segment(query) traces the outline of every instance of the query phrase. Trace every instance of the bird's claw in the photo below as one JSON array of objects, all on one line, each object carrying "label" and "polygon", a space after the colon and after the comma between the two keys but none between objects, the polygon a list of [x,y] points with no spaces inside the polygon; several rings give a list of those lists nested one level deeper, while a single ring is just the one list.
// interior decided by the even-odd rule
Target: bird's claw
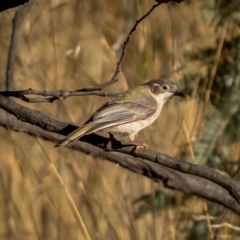
[{"label": "bird's claw", "polygon": [[141,144],[134,147],[133,152],[134,153],[136,153],[137,150],[142,149],[148,149],[149,148],[147,144],[145,143],[141,143]]},{"label": "bird's claw", "polygon": [[149,148],[147,144],[146,143],[142,143],[142,144],[136,146],[135,148],[136,150],[141,149],[148,149]]}]

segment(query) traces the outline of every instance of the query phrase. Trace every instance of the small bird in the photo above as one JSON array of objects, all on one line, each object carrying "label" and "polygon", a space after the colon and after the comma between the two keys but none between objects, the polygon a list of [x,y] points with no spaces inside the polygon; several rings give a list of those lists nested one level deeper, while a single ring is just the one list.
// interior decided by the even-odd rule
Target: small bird
[{"label": "small bird", "polygon": [[[68,147],[73,142],[81,137],[95,132],[101,130],[103,130],[109,134],[111,140],[115,139],[114,135],[118,134],[124,136],[128,136],[130,141],[134,141],[136,134],[141,130],[152,124],[159,116],[163,106],[168,100],[175,96],[179,96],[184,97],[183,93],[179,91],[178,87],[174,83],[162,78],[160,79],[154,79],[142,85],[119,94],[116,98],[109,101],[100,107],[85,123],[85,124],[75,130],[58,143],[55,147],[60,146]],[[140,144],[139,148],[148,146],[145,144]]]}]

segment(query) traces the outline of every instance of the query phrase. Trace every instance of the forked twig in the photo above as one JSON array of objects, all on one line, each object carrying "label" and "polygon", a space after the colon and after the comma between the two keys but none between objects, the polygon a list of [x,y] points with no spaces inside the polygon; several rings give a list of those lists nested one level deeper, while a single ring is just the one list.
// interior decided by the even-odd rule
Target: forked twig
[{"label": "forked twig", "polygon": [[[133,33],[137,28],[137,27],[146,17],[150,15],[153,10],[162,3],[157,3],[152,6],[150,10],[139,19],[137,20],[127,36],[126,40],[124,41],[123,46],[122,52],[115,71],[112,77],[109,81],[97,86],[88,88],[84,88],[77,90],[72,91],[64,90],[51,91],[39,90],[41,91],[31,89],[16,91],[4,91],[0,92],[3,95],[9,97],[15,97],[20,99],[26,102],[33,103],[52,102],[59,99],[64,99],[73,96],[97,95],[104,97],[109,96],[113,97],[118,95],[118,93],[105,93],[99,92],[104,88],[117,82],[118,80],[118,76],[121,70],[122,63],[124,59],[126,52],[127,46],[130,40]],[[7,75],[6,85],[7,90],[13,89],[12,83],[13,85],[13,66],[14,60],[16,56],[16,48],[17,38],[19,31],[19,27],[23,19],[17,21],[18,23],[14,29],[13,28],[13,33],[11,42],[11,46],[9,53],[9,57]],[[31,98],[25,96],[30,94],[42,96],[37,98]],[[27,12],[25,9],[25,16]],[[17,19],[17,13],[15,18]],[[23,14],[18,13],[22,16]],[[34,0],[29,1],[33,2]]]},{"label": "forked twig", "polygon": [[[51,103],[59,99],[65,99],[69,97],[76,96],[95,95],[105,97],[115,97],[119,95],[119,93],[105,93],[95,90],[90,91],[80,90],[71,91],[65,90],[48,91],[44,90],[40,90],[26,89],[27,90],[11,91],[0,91],[0,94],[6,97],[13,97],[18,98],[26,102],[33,103],[38,103],[49,102]],[[37,95],[42,97],[28,97],[25,95]]]}]

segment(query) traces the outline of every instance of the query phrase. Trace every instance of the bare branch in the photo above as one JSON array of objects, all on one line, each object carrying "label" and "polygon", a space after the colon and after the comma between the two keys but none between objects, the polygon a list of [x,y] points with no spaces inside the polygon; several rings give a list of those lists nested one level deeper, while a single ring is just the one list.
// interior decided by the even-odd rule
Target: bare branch
[{"label": "bare branch", "polygon": [[9,50],[7,67],[6,74],[6,90],[13,90],[14,86],[14,76],[13,78],[14,70],[14,64],[16,56],[17,48],[18,37],[19,35],[21,25],[25,17],[31,8],[35,1],[36,0],[29,0],[26,4],[18,9],[15,14],[13,21],[13,27],[10,45]]},{"label": "bare branch", "polygon": [[[140,149],[133,153],[134,145],[127,143],[113,142],[112,146],[113,150],[110,152],[103,151],[108,139],[95,134],[91,134],[82,138],[71,145],[72,148],[94,156],[102,158],[118,164],[134,172],[148,177],[156,181],[162,181],[166,187],[183,191],[183,192],[195,194],[209,200],[214,201],[240,214],[239,195],[240,197],[240,184],[219,173],[215,170],[204,166],[199,166],[178,160],[164,154],[156,152],[150,150]],[[47,133],[52,132],[66,135],[78,127],[46,116],[39,112],[29,109],[18,104],[10,99],[0,95],[0,107],[6,111],[12,114],[22,121],[36,125],[34,126],[25,123],[21,123],[14,118],[5,117],[0,114],[0,124],[18,131],[26,132],[32,135],[37,136],[56,142],[61,139],[60,135]],[[41,127],[36,128],[35,126]]]},{"label": "bare branch", "polygon": [[[150,10],[139,19],[137,20],[136,21],[134,25],[127,36],[126,40],[124,41],[123,46],[122,53],[119,60],[117,64],[117,67],[114,74],[112,78],[109,82],[107,82],[104,84],[102,85],[105,87],[111,84],[116,82],[117,80],[117,78],[121,70],[121,66],[125,56],[127,48],[127,46],[129,42],[134,31],[136,30],[138,25],[147,17],[152,13],[155,8],[156,8],[160,5],[164,3],[167,3],[172,1],[170,0],[158,0],[157,3],[152,6]],[[175,2],[180,3],[185,0],[172,0]]]},{"label": "bare branch", "polygon": [[[119,95],[119,93],[106,93],[100,92],[96,90],[90,91],[83,89],[71,91],[65,90],[48,91],[44,90],[40,90],[26,89],[27,90],[11,91],[0,91],[0,94],[6,97],[13,97],[18,98],[26,102],[33,103],[39,102],[37,103],[49,102],[51,103],[59,99],[65,99],[69,97],[75,96],[79,96],[94,95],[105,97],[115,97]],[[32,97],[28,97],[25,95],[34,95],[43,96],[41,97],[36,97],[38,98]]]},{"label": "bare branch", "polygon": [[[53,91],[39,90],[41,91],[31,89],[16,91],[8,91],[13,88],[13,81],[14,63],[16,55],[17,42],[18,38],[19,30],[22,22],[27,13],[30,9],[34,2],[34,0],[30,0],[30,1],[17,11],[14,19],[14,23],[8,61],[6,76],[6,88],[8,92],[2,91],[0,94],[9,97],[15,97],[27,102],[31,103],[35,103],[52,102],[59,99],[64,99],[73,96],[78,96],[93,95],[114,97],[118,95],[117,93],[100,93],[102,89],[118,81],[117,78],[121,70],[121,66],[125,56],[128,44],[134,31],[136,30],[138,25],[147,17],[152,13],[154,9],[163,3],[167,3],[171,1],[168,0],[160,1],[152,6],[150,10],[139,19],[137,20],[127,36],[126,40],[124,41],[123,46],[122,53],[118,62],[115,72],[112,77],[109,81],[97,86],[88,88],[84,88],[77,90],[72,91],[62,90]],[[30,98],[25,95],[32,95],[30,94],[43,96],[36,98]],[[176,1],[176,2],[180,2],[184,0]]]},{"label": "bare branch", "polygon": [[[118,81],[117,78],[121,70],[121,66],[125,56],[127,48],[127,46],[130,40],[133,33],[137,28],[137,27],[146,17],[150,15],[153,10],[161,4],[162,3],[158,3],[154,5],[153,5],[151,9],[144,15],[139,19],[137,20],[136,21],[134,25],[127,36],[126,40],[124,41],[123,46],[122,52],[119,60],[117,64],[117,67],[115,71],[111,80],[99,86],[102,88],[102,89]],[[90,88],[90,90],[98,90],[95,88]]]},{"label": "bare branch", "polygon": [[[144,159],[139,158],[135,158],[131,155],[118,152],[108,152],[103,150],[99,147],[87,142],[77,141],[70,148],[92,155],[101,159],[110,161],[119,165],[135,173],[144,175],[145,176],[156,181],[162,181],[165,187],[182,191],[186,193],[191,193],[223,205],[235,212],[240,214],[240,207],[224,188],[206,179],[179,172],[178,171]],[[33,136],[42,138],[54,142],[60,141],[61,137],[57,134],[47,132],[36,126],[21,122],[13,116],[2,111],[0,111],[0,125],[12,130],[24,132]],[[101,143],[101,136],[94,135],[92,139],[97,137]],[[59,125],[67,124],[55,120]],[[59,128],[57,124],[55,128]]]},{"label": "bare branch", "polygon": [[[31,103],[35,103],[52,102],[59,99],[64,99],[68,97],[75,96],[96,95],[101,96],[105,96],[103,97],[109,96],[113,97],[119,95],[114,93],[100,93],[101,90],[106,87],[117,82],[118,80],[117,78],[121,70],[121,66],[126,52],[127,46],[130,40],[133,33],[137,28],[138,25],[148,16],[149,16],[154,9],[162,3],[158,3],[152,6],[152,7],[146,14],[136,21],[133,27],[130,31],[123,45],[123,49],[114,74],[110,81],[104,83],[95,87],[85,88],[73,91],[62,90],[54,91],[44,91],[46,90],[39,91],[30,89],[17,91],[8,91],[13,88],[13,78],[14,62],[16,54],[17,41],[19,32],[19,29],[24,17],[27,13],[30,8],[29,6],[31,1],[31,6],[34,0],[31,0],[28,4],[24,5],[16,14],[14,20],[14,24],[12,37],[10,49],[9,54],[7,71],[6,76],[6,88],[8,92],[4,91],[0,93],[1,94],[8,97],[15,97],[27,102]],[[40,97],[36,98],[29,98],[25,96],[30,94],[39,95],[45,98]],[[29,8],[25,8],[28,5]]]}]

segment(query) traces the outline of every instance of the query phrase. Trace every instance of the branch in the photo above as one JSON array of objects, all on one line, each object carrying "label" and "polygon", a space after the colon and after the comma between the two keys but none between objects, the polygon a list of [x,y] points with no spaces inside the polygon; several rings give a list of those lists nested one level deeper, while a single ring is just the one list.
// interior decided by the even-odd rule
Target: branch
[{"label": "branch", "polygon": [[[82,138],[71,145],[71,148],[116,163],[125,168],[131,171],[145,176],[153,180],[163,182],[165,187],[182,191],[186,193],[191,193],[212,201],[216,202],[240,214],[239,196],[240,194],[240,184],[222,175],[215,170],[204,166],[198,166],[194,164],[184,162],[163,154],[149,150],[144,149],[140,149],[134,152],[134,157],[133,154],[134,146],[131,144],[123,144],[117,141],[113,143],[113,149],[111,152],[103,151],[108,139],[95,134],[91,134]],[[10,99],[0,95],[0,107],[6,111],[12,114],[22,121],[32,124],[22,123],[12,116],[3,112],[0,115],[0,125],[10,128],[17,131],[22,131],[32,135],[40,137],[55,142],[59,141],[62,137],[55,133],[66,135],[77,127],[47,116],[37,111],[31,110],[16,103]]]},{"label": "branch", "polygon": [[[96,87],[88,88],[85,89],[90,91],[94,90],[99,90],[99,86],[100,88],[100,90],[101,90],[106,87],[118,81],[118,79],[117,78],[121,70],[121,66],[125,56],[127,48],[127,46],[130,40],[133,33],[137,28],[137,27],[146,17],[150,15],[153,10],[161,4],[162,3],[158,3],[154,5],[153,5],[151,9],[144,15],[139,19],[137,20],[136,21],[134,25],[128,34],[126,39],[123,44],[123,47],[121,55],[119,61],[118,61],[116,69],[111,79],[107,82],[101,85]],[[169,2],[168,0],[167,2]]]},{"label": "branch", "polygon": [[162,3],[158,3],[154,5],[153,5],[151,9],[144,15],[139,19],[137,20],[136,21],[134,25],[127,36],[127,37],[123,44],[123,48],[122,53],[119,60],[117,64],[117,67],[114,74],[112,78],[109,82],[108,82],[104,84],[108,84],[112,82],[113,81],[117,81],[117,78],[121,70],[121,66],[126,53],[127,47],[128,44],[134,31],[136,30],[138,25],[148,16],[150,15],[153,10],[161,4]]},{"label": "branch", "polygon": [[134,31],[136,30],[138,25],[147,17],[152,13],[155,8],[162,4],[166,4],[170,2],[175,2],[180,3],[184,1],[185,0],[156,0],[157,4],[154,4],[149,11],[140,18],[141,19],[136,20],[135,24],[134,25],[128,34],[126,39],[123,44],[123,47],[121,55],[119,60],[117,64],[117,67],[110,81],[107,82],[95,88],[86,88],[90,90],[90,91],[94,90],[98,90],[99,87],[102,89],[118,81],[118,79],[117,78],[121,70],[121,66],[125,56],[128,44]]},{"label": "branch", "polygon": [[[112,77],[109,81],[95,87],[85,88],[73,91],[62,90],[54,91],[44,91],[46,90],[39,91],[30,89],[17,91],[5,92],[0,92],[4,96],[20,98],[22,100],[26,102],[33,103],[52,102],[59,99],[64,99],[68,97],[75,96],[92,95],[105,96],[103,97],[110,96],[117,96],[117,94],[103,93],[99,93],[102,89],[118,81],[117,78],[121,70],[121,66],[125,56],[128,44],[134,31],[136,30],[138,25],[148,16],[152,13],[155,8],[157,7],[162,3],[158,3],[154,5],[147,13],[137,20],[127,36],[126,40],[124,41],[123,46],[122,53],[118,62],[115,72]],[[27,13],[34,1],[35,0],[30,0],[28,4],[27,4],[18,11],[17,12],[14,19],[14,25],[9,54],[7,70],[6,77],[6,87],[7,91],[13,88],[13,75],[14,63],[16,55],[17,39],[18,39],[19,29],[24,17]],[[29,98],[24,95],[34,94],[37,95],[44,96],[44,98]],[[170,1],[164,1],[165,3]]]},{"label": "branch", "polygon": [[18,9],[15,14],[13,21],[13,27],[10,45],[9,50],[7,67],[6,74],[6,90],[12,90],[14,87],[14,76],[13,78],[14,70],[14,64],[16,56],[17,49],[17,45],[20,28],[23,21],[25,17],[34,3],[36,1],[34,0],[29,0],[26,4]]},{"label": "branch", "polygon": [[[33,103],[38,103],[49,102],[51,103],[59,99],[65,99],[69,97],[75,96],[79,96],[94,95],[105,97],[115,97],[119,95],[119,93],[106,93],[100,92],[96,90],[89,91],[85,89],[73,90],[75,91],[61,90],[51,91],[41,90],[25,89],[27,90],[11,91],[0,91],[0,94],[6,97],[13,97],[18,98],[26,102]],[[43,97],[31,98],[27,97],[26,95],[38,95]]]}]

